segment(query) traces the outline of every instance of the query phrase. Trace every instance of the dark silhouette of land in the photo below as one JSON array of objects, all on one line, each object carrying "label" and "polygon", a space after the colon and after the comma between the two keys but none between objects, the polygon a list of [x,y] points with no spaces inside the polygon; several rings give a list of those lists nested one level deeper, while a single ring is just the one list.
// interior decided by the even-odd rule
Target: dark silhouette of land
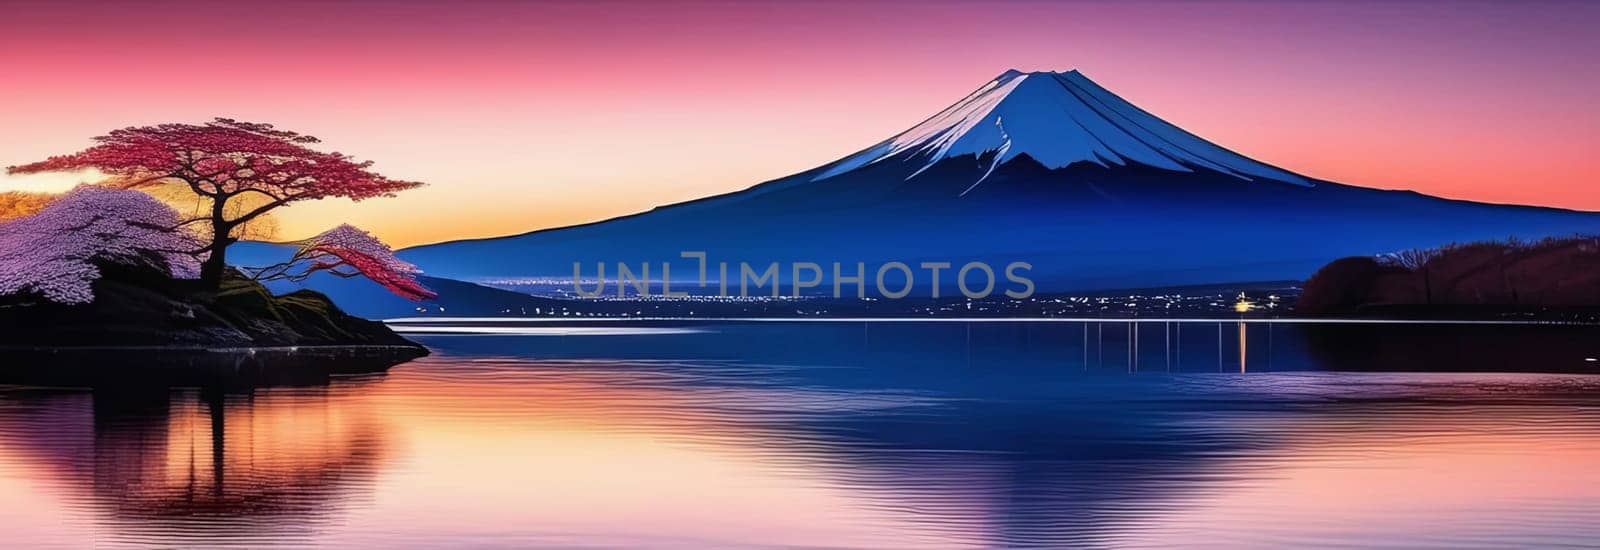
[{"label": "dark silhouette of land", "polygon": [[1525,242],[1516,241],[1468,243],[1400,253],[1379,257],[1348,257],[1329,263],[1307,281],[1295,310],[1307,315],[1453,316],[1478,316],[1539,315],[1549,318],[1588,318],[1600,311],[1600,237],[1584,236]]},{"label": "dark silhouette of land", "polygon": [[263,286],[230,270],[219,291],[211,292],[195,281],[174,279],[149,269],[104,266],[102,278],[94,283],[95,300],[90,304],[66,305],[11,295],[0,302],[0,324],[9,328],[0,333],[0,347],[10,352],[28,349],[134,348],[179,349],[251,348],[313,346],[356,346],[379,349],[403,350],[410,358],[426,354],[426,349],[399,336],[381,323],[347,315],[324,296],[313,291],[299,291],[275,297]]}]

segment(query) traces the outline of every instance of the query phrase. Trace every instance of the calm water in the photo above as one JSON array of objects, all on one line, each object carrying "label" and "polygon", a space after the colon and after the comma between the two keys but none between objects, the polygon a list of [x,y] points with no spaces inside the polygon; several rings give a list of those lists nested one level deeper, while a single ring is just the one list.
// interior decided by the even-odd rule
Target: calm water
[{"label": "calm water", "polygon": [[[1336,328],[1322,334],[1299,326],[1146,323],[1134,338],[1125,324],[800,324],[452,328],[463,333],[417,336],[436,353],[381,374],[278,387],[0,388],[0,538],[7,547],[54,548],[174,546],[451,548],[472,547],[836,547],[889,548],[1012,547],[1479,547],[1593,545],[1600,539],[1600,379],[1586,374],[1600,345],[1577,329]],[[1556,373],[1386,372],[1397,370],[1503,370],[1509,368]]]}]

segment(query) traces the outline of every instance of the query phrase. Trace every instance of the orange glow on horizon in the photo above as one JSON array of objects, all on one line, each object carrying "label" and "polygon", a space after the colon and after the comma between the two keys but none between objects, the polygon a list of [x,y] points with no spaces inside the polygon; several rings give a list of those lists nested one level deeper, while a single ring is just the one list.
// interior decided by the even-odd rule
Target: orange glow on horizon
[{"label": "orange glow on horizon", "polygon": [[[908,11],[893,3],[686,3],[668,10],[650,2],[609,5],[561,3],[285,3],[266,11],[242,2],[183,10],[182,0],[159,10],[121,3],[34,4],[8,12],[0,43],[0,69],[17,83],[0,92],[0,165],[24,163],[83,148],[91,137],[122,126],[167,122],[199,122],[218,116],[268,122],[321,137],[326,147],[374,161],[380,173],[431,184],[388,200],[303,202],[281,211],[281,239],[303,238],[344,221],[364,227],[396,246],[516,233],[602,219],[739,189],[831,162],[911,127],[1005,70],[1079,69],[1103,86],[1182,128],[1256,159],[1316,178],[1363,186],[1411,190],[1453,198],[1600,210],[1600,136],[1592,59],[1600,56],[1600,9],[1581,3],[1550,3],[1533,10],[1507,4],[1385,3],[939,3]],[[230,23],[243,17],[275,41],[237,40]],[[0,191],[67,183],[0,176]],[[151,26],[185,28],[184,40],[152,40]]]}]

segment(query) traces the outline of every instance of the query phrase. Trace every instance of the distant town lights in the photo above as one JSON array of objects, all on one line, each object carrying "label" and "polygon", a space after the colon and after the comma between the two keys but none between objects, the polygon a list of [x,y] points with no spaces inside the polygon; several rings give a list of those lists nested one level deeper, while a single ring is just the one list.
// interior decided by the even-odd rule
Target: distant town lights
[{"label": "distant town lights", "polygon": [[1245,294],[1242,292],[1238,295],[1237,300],[1233,306],[1234,311],[1240,313],[1247,313],[1256,307],[1254,303],[1248,300]]}]

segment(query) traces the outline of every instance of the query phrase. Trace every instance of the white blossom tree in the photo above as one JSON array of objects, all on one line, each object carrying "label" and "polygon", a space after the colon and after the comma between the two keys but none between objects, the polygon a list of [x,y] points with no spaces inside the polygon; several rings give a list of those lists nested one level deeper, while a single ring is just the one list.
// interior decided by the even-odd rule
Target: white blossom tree
[{"label": "white blossom tree", "polygon": [[33,214],[0,223],[0,295],[27,294],[67,305],[93,302],[92,284],[101,277],[101,266],[110,264],[149,267],[176,278],[196,278],[199,273],[199,263],[195,255],[204,245],[192,233],[183,228],[178,214],[170,207],[143,192],[85,185],[73,189]]}]

